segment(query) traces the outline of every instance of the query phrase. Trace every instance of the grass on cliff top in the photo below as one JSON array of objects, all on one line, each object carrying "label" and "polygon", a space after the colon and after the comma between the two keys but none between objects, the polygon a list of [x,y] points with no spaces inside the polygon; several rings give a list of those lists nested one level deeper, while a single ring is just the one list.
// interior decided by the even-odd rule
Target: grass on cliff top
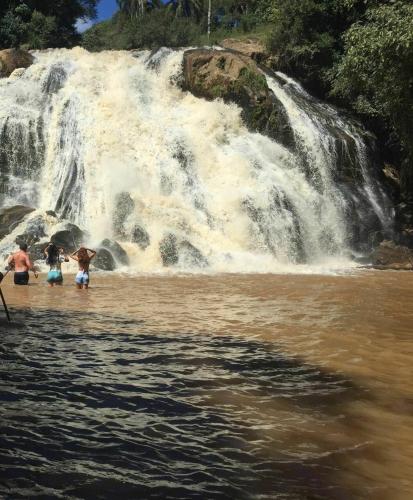
[{"label": "grass on cliff top", "polygon": [[209,40],[207,34],[202,34],[199,38],[199,45],[218,45],[224,40],[229,38],[238,40],[243,41],[251,38],[256,39],[262,42],[264,46],[265,46],[273,28],[273,26],[269,25],[260,25],[251,31],[246,32],[240,28],[236,29],[220,29],[212,31]]}]

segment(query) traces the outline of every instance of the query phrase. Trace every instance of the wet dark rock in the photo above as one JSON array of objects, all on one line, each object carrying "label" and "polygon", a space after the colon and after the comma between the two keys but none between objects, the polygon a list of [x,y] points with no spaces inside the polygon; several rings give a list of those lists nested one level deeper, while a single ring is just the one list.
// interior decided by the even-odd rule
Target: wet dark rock
[{"label": "wet dark rock", "polygon": [[43,260],[45,259],[44,251],[47,246],[48,246],[48,242],[44,242],[42,243],[37,243],[30,245],[28,251],[32,261]]},{"label": "wet dark rock", "polygon": [[132,232],[132,241],[138,244],[141,249],[144,250],[150,245],[150,239],[149,235],[146,230],[139,225],[135,225],[135,226]]},{"label": "wet dark rock", "polygon": [[121,246],[118,242],[108,239],[104,239],[99,246],[100,247],[108,250],[120,264],[125,265],[129,265],[129,258],[125,250]]},{"label": "wet dark rock", "polygon": [[66,70],[62,64],[58,63],[52,66],[43,84],[43,91],[47,94],[54,94],[58,92],[63,86],[67,78],[67,74]]},{"label": "wet dark rock", "polygon": [[187,240],[178,241],[177,237],[174,234],[170,233],[161,240],[159,247],[163,264],[166,267],[182,264],[185,267],[206,267],[209,265],[207,260],[199,249],[193,245]]},{"label": "wet dark rock", "polygon": [[28,214],[32,213],[36,209],[22,205],[17,205],[12,207],[0,209],[0,239],[4,238],[6,235],[11,233],[23,220]]},{"label": "wet dark rock", "polygon": [[124,238],[127,236],[125,231],[124,224],[126,220],[133,212],[136,204],[128,192],[121,192],[116,196],[115,203],[115,208],[112,223],[115,236],[119,238]]},{"label": "wet dark rock", "polygon": [[26,243],[29,247],[30,246],[39,241],[46,236],[44,220],[42,216],[38,216],[28,222],[26,230],[23,234],[17,236],[15,240],[16,244],[19,245],[22,243]]},{"label": "wet dark rock", "polygon": [[372,262],[373,266],[379,269],[386,269],[409,270],[413,270],[413,250],[405,246],[399,245],[392,241],[387,240],[382,242],[372,255]]},{"label": "wet dark rock", "polygon": [[93,262],[94,267],[106,271],[112,271],[116,269],[116,264],[115,260],[113,256],[109,250],[105,248],[99,248],[95,257],[92,262]]},{"label": "wet dark rock", "polygon": [[284,107],[269,88],[263,72],[259,69],[255,61],[246,55],[228,50],[200,49],[194,49],[184,52],[184,80],[182,87],[197,96],[212,99],[220,98],[227,102],[236,102],[242,109],[242,118],[250,130],[257,131],[276,140],[291,149],[295,143],[294,136]]},{"label": "wet dark rock", "polygon": [[170,233],[162,239],[159,245],[159,248],[162,260],[164,266],[167,267],[178,264],[179,258],[178,250],[177,245],[177,239],[175,235]]},{"label": "wet dark rock", "polygon": [[188,241],[184,239],[179,245],[179,262],[185,265],[185,267],[199,267],[203,268],[208,266],[208,260],[203,256],[202,252]]},{"label": "wet dark rock", "polygon": [[24,50],[20,49],[15,49],[14,48],[10,49],[0,50],[0,78],[7,77],[11,75],[15,69],[22,68],[26,68],[30,66],[34,61],[34,57],[28,52]]},{"label": "wet dark rock", "polygon": [[51,216],[57,218],[58,218],[58,216],[56,212],[52,210],[47,210],[45,213],[46,215]]},{"label": "wet dark rock", "polygon": [[66,229],[56,232],[51,238],[51,242],[58,246],[63,247],[67,253],[73,252],[79,248],[83,243],[87,237],[86,233],[82,231],[79,227],[73,224],[67,224]]}]

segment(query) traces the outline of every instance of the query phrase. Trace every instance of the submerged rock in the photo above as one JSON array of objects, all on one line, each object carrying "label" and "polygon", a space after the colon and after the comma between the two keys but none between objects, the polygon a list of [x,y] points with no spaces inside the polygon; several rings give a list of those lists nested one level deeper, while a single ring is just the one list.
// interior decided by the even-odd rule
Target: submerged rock
[{"label": "submerged rock", "polygon": [[135,225],[135,226],[132,232],[132,241],[138,244],[141,249],[144,250],[150,245],[150,239],[149,235],[146,230],[139,225]]},{"label": "submerged rock", "polygon": [[92,262],[94,266],[99,269],[107,271],[112,271],[116,269],[116,264],[115,260],[113,256],[109,250],[105,248],[99,248],[95,257]]},{"label": "submerged rock", "polygon": [[186,240],[178,241],[177,237],[174,234],[170,233],[162,239],[159,246],[160,251],[163,264],[166,267],[174,266],[179,264],[185,267],[204,267],[208,266],[208,262],[199,249]]},{"label": "submerged rock", "polygon": [[201,49],[194,49],[184,52],[184,90],[188,90],[196,96],[211,99],[221,98],[225,101],[236,102],[242,109],[242,118],[251,131],[257,131],[277,140],[287,147],[292,148],[294,144],[294,136],[285,109],[269,88],[265,77],[255,62],[249,57],[242,54],[227,50]]},{"label": "submerged rock", "polygon": [[203,268],[208,266],[208,261],[203,255],[200,250],[193,245],[189,241],[185,240],[179,244],[179,262],[187,267],[199,267]]},{"label": "submerged rock", "polygon": [[166,268],[167,267],[178,264],[179,259],[177,247],[177,237],[171,233],[166,236],[160,241],[159,248],[163,264]]},{"label": "submerged rock", "polygon": [[133,212],[135,208],[135,203],[131,196],[128,192],[121,192],[116,196],[115,203],[115,208],[112,221],[113,229],[115,237],[124,238],[126,237],[126,231],[124,225],[126,220]]},{"label": "submerged rock", "polygon": [[373,266],[379,269],[386,269],[409,270],[413,270],[413,251],[407,247],[398,245],[392,241],[387,240],[382,242],[372,255],[372,262]]},{"label": "submerged rock", "polygon": [[11,233],[22,221],[28,214],[32,213],[36,209],[22,205],[17,205],[8,208],[4,208],[0,209],[0,239]]},{"label": "submerged rock", "polygon": [[126,252],[119,243],[113,240],[105,239],[101,242],[100,247],[109,251],[120,264],[125,265],[129,265],[129,258]]},{"label": "submerged rock", "polygon": [[10,49],[0,50],[0,78],[10,76],[13,72],[15,70],[19,68],[26,68],[30,66],[34,61],[34,57],[28,52],[24,50],[20,49]]}]

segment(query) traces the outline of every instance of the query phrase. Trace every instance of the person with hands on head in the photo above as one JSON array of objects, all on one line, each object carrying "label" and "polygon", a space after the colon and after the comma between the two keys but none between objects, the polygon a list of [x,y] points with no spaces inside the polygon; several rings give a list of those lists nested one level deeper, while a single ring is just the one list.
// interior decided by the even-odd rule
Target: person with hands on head
[{"label": "person with hands on head", "polygon": [[30,258],[27,252],[27,248],[28,248],[26,243],[21,243],[19,246],[20,250],[11,255],[8,259],[8,264],[14,271],[14,285],[28,285],[29,281],[29,273],[30,269],[33,272],[36,279],[39,277]]},{"label": "person with hands on head", "polygon": [[62,273],[61,266],[63,262],[68,262],[69,258],[65,254],[63,247],[57,247],[54,243],[50,242],[44,251],[46,262],[50,267],[47,277],[47,281],[50,288],[56,285],[61,286],[63,283],[63,277]]},{"label": "person with hands on head", "polygon": [[78,262],[79,270],[76,276],[76,285],[78,289],[87,289],[89,286],[89,268],[91,260],[96,256],[96,251],[84,247],[80,247],[77,251],[70,255],[70,257]]}]

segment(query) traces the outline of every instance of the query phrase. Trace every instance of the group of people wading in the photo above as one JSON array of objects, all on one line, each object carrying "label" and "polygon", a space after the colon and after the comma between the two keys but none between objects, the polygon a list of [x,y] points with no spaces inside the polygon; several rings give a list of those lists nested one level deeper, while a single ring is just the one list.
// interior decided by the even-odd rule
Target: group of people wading
[{"label": "group of people wading", "polygon": [[[50,268],[47,277],[47,281],[50,287],[63,285],[62,263],[69,262],[69,257],[78,262],[79,269],[75,279],[75,282],[78,289],[87,289],[89,286],[89,268],[91,260],[95,257],[96,251],[81,246],[77,251],[69,255],[65,251],[63,247],[60,247],[51,242],[44,250],[44,254],[46,259],[46,263]],[[33,272],[36,279],[38,275],[27,251],[27,244],[23,243],[19,245],[20,249],[8,258],[8,262],[9,270],[14,270],[14,283],[17,285],[28,285],[29,281],[29,271]]]}]

